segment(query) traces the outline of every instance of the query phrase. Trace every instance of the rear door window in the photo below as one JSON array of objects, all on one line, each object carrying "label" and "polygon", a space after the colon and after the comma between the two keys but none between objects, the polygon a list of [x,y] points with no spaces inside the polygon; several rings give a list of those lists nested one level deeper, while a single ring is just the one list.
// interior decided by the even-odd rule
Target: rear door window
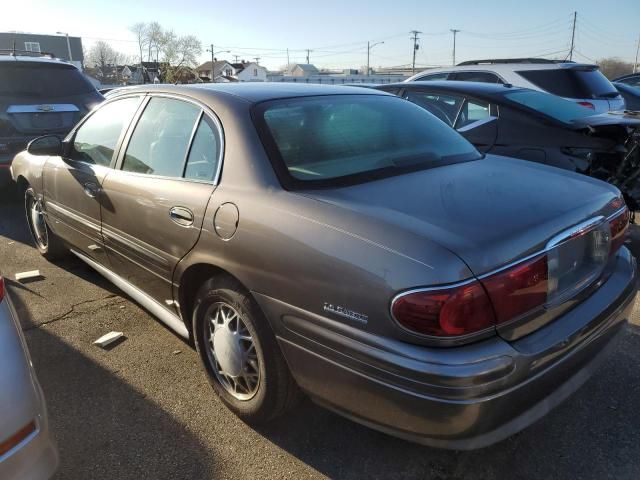
[{"label": "rear door window", "polygon": [[610,98],[617,97],[618,93],[615,88],[607,78],[598,69],[550,69],[546,70],[529,70],[515,72],[543,90],[562,97],[579,99],[590,98]]},{"label": "rear door window", "polygon": [[106,104],[93,113],[78,129],[74,137],[71,155],[72,159],[95,165],[109,166],[112,160],[114,152],[124,128],[129,125],[140,102],[140,97],[131,97],[114,101]]},{"label": "rear door window", "polygon": [[218,130],[207,117],[203,117],[201,120],[192,142],[188,157],[184,176],[188,179],[203,181],[212,181],[217,170],[220,157],[220,138],[218,134]]},{"label": "rear door window", "polygon": [[437,73],[429,74],[422,76],[416,79],[416,81],[432,81],[443,80],[447,80],[450,74],[447,72],[440,72],[442,73]]},{"label": "rear door window", "polygon": [[195,124],[200,115],[201,109],[193,104],[171,98],[155,97],[150,100],[137,124],[129,142],[121,170],[139,173],[170,177],[182,177],[187,151]]},{"label": "rear door window", "polygon": [[450,76],[449,80],[466,81],[480,82],[489,83],[500,83],[501,81],[499,77],[495,74],[488,72],[480,72],[462,71],[460,72],[455,72]]},{"label": "rear door window", "polygon": [[467,100],[461,110],[454,128],[459,129],[467,126],[490,117],[490,110],[489,103],[476,100]]},{"label": "rear door window", "polygon": [[449,126],[453,126],[456,118],[464,99],[463,97],[439,94],[439,93],[423,91],[407,90],[404,96],[406,99],[425,109],[441,120],[448,124]]}]

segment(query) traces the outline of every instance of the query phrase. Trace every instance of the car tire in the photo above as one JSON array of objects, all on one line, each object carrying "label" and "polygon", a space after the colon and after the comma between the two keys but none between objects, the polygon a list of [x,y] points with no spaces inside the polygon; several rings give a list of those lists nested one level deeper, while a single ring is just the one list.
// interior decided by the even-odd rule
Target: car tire
[{"label": "car tire", "polygon": [[274,334],[256,302],[237,281],[228,277],[220,277],[207,281],[197,292],[193,317],[193,329],[195,344],[213,389],[226,406],[246,423],[259,424],[276,418],[295,405],[301,396],[300,391],[289,371]]},{"label": "car tire", "polygon": [[49,260],[54,260],[62,258],[69,254],[69,250],[61,239],[51,231],[47,224],[44,214],[42,212],[42,206],[32,186],[25,189],[25,211],[30,232],[36,248],[42,256]]}]

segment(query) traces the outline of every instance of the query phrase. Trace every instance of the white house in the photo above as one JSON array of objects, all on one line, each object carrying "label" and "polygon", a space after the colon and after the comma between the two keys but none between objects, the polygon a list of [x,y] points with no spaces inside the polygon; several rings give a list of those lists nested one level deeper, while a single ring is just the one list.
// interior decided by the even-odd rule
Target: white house
[{"label": "white house", "polygon": [[265,67],[261,66],[254,62],[244,62],[242,63],[237,63],[231,64],[235,71],[235,77],[241,82],[267,82],[267,70]]}]

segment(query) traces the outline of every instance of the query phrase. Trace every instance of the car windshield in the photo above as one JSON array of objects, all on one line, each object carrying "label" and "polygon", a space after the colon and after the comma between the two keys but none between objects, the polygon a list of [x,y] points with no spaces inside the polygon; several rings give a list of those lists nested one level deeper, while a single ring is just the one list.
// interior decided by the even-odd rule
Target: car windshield
[{"label": "car windshield", "polygon": [[464,138],[425,110],[397,97],[377,95],[331,95],[329,96],[298,98],[271,102],[261,108],[261,119],[266,127],[268,148],[277,159],[276,169],[283,172],[295,182],[302,182],[307,186],[312,183],[333,185],[337,179],[359,181],[481,158],[477,150]]},{"label": "car windshield", "polygon": [[69,65],[37,62],[27,63],[17,63],[3,62],[0,66],[0,95],[8,95],[15,97],[52,98],[78,95],[96,91],[95,89],[79,70]]},{"label": "car windshield", "polygon": [[522,89],[503,94],[505,98],[510,101],[534,110],[561,122],[569,124],[574,120],[594,115],[594,111],[589,108],[570,101],[559,98],[557,96],[541,92],[526,89]]}]

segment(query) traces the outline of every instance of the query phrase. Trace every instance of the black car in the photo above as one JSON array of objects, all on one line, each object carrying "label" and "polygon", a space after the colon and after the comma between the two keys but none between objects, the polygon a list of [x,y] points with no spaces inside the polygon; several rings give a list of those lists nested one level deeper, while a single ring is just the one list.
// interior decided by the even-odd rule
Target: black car
[{"label": "black car", "polygon": [[623,97],[625,99],[626,109],[634,111],[640,111],[640,77],[637,86],[634,86],[630,84],[619,82],[613,82],[613,84]]},{"label": "black car", "polygon": [[631,208],[640,209],[640,117],[622,112],[594,115],[593,110],[550,94],[509,85],[450,81],[426,81],[376,86],[377,89],[396,94],[424,108],[456,130],[475,145],[481,152],[518,158],[538,162],[589,175],[609,182],[620,188]]},{"label": "black car", "polygon": [[73,65],[54,58],[50,55],[10,50],[1,50],[0,55],[0,189],[10,181],[9,168],[13,156],[24,149],[29,141],[44,134],[56,134],[64,137],[84,115],[103,100],[102,96],[81,72]]},{"label": "black car", "polygon": [[622,83],[631,86],[636,87],[640,87],[640,73],[631,73],[633,74],[628,74],[617,78],[611,81],[613,82]]}]

